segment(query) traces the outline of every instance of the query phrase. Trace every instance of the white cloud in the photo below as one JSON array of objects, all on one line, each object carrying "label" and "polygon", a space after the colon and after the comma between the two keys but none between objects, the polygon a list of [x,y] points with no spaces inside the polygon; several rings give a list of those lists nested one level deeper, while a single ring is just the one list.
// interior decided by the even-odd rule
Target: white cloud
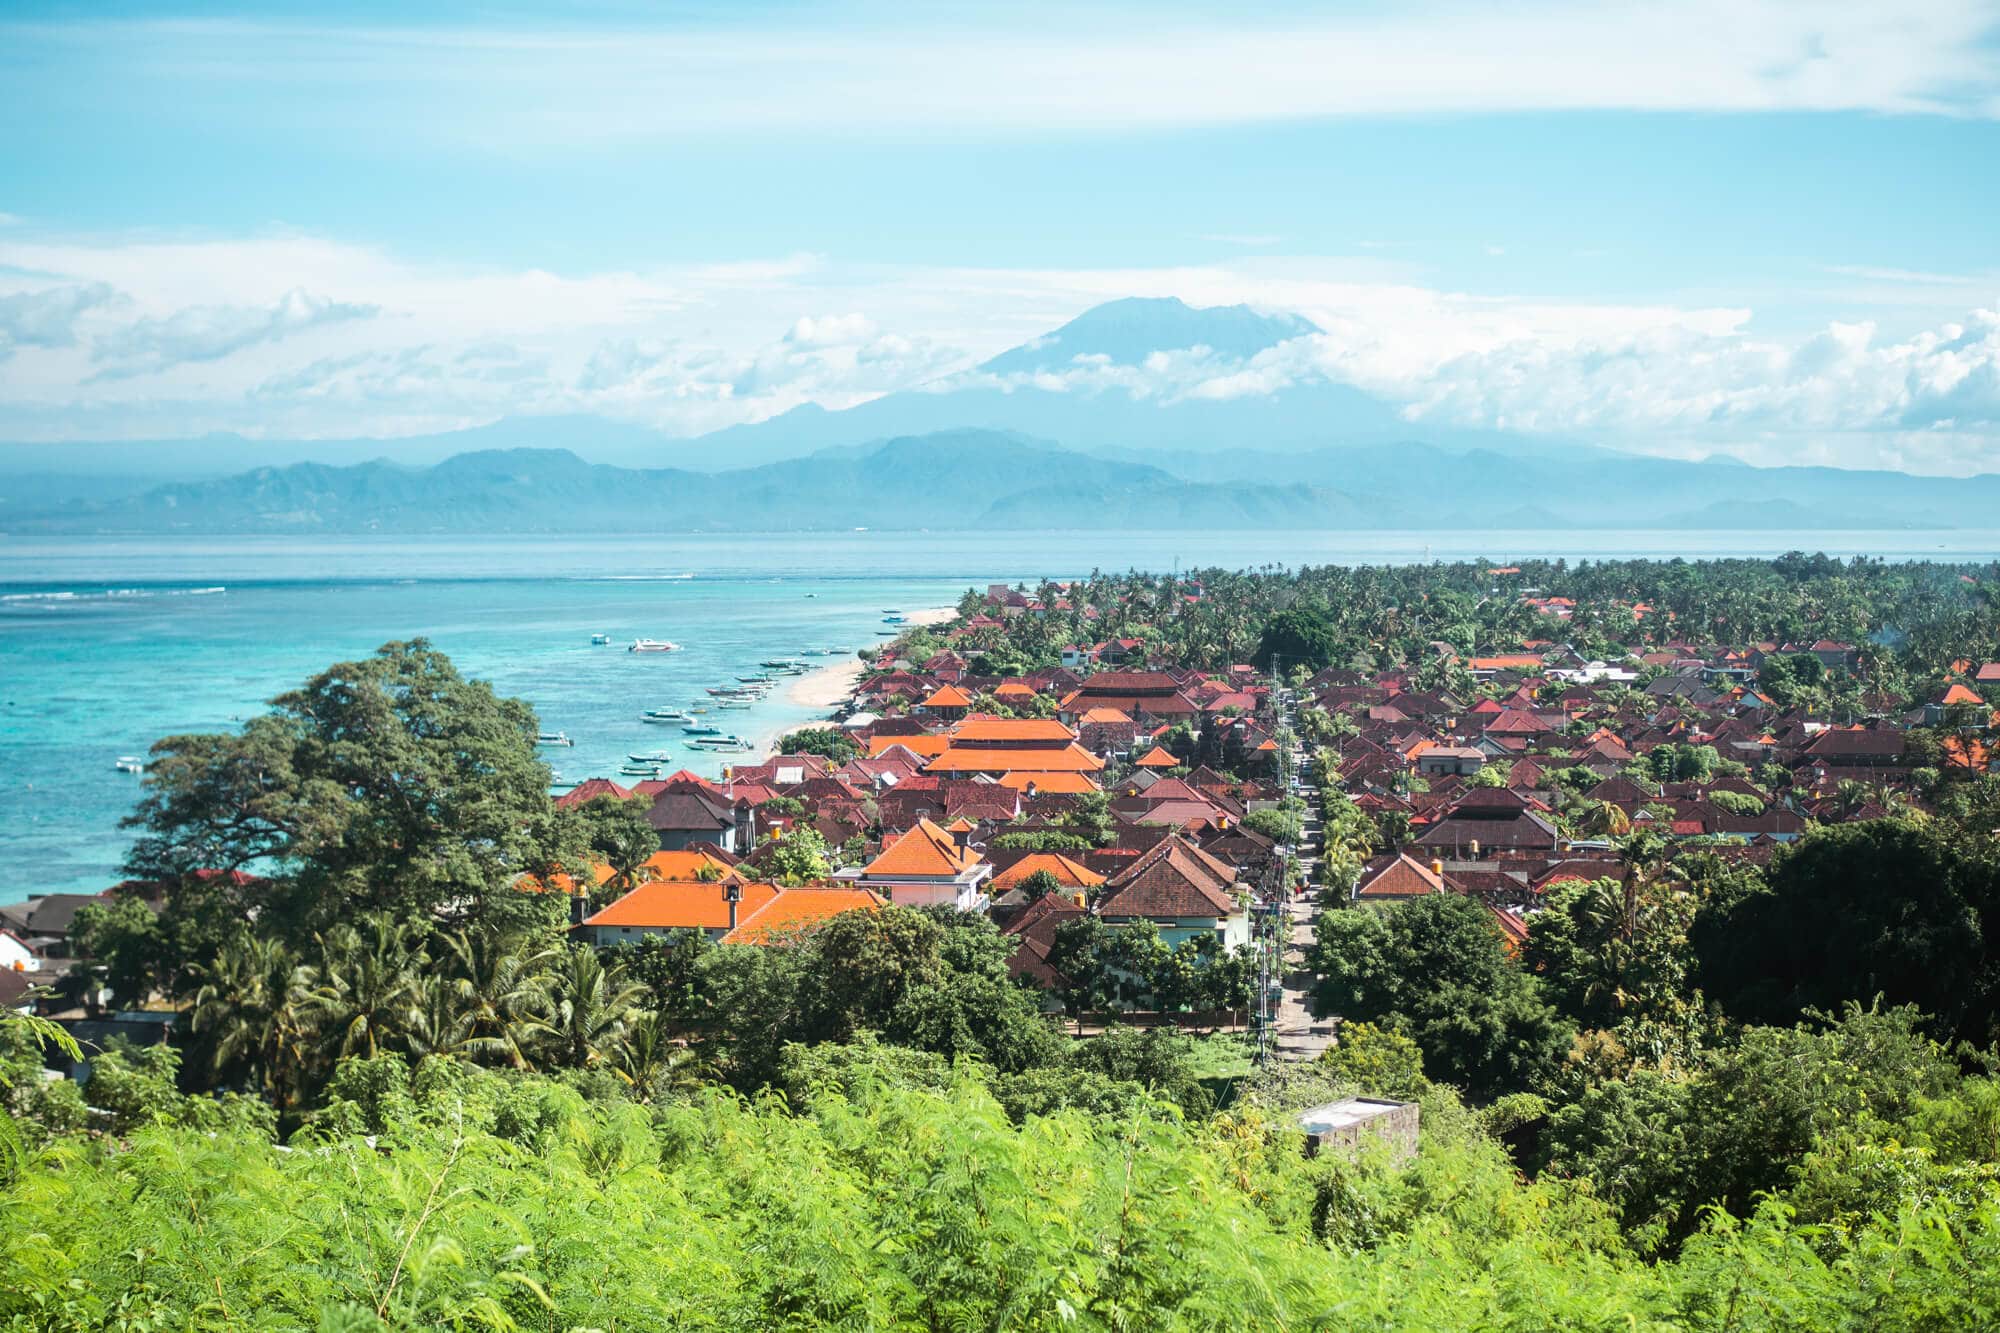
[{"label": "white cloud", "polygon": [[[1989,302],[1888,330],[1876,312],[1784,338],[1760,332],[1749,307],[1555,302],[1426,287],[1379,261],[1263,256],[1207,266],[1086,270],[847,266],[813,255],[727,265],[566,274],[407,263],[378,251],[304,236],[173,244],[0,241],[0,272],[54,275],[1,280],[0,438],[187,436],[224,428],[261,436],[385,436],[466,426],[521,412],[591,412],[684,435],[775,415],[808,402],[836,410],[894,390],[978,383],[1076,393],[1122,392],[1155,401],[1231,399],[1324,379],[1357,386],[1400,405],[1412,421],[1507,427],[1693,456],[1725,450],[1762,463],[1798,459],[1955,472],[2000,468],[2000,321]],[[1164,349],[1135,367],[1087,357],[1028,377],[995,378],[967,369],[1112,297],[1171,295],[1198,306],[1242,303],[1303,314],[1320,329],[1240,363],[1203,349]]]},{"label": "white cloud", "polygon": [[61,348],[75,344],[77,323],[86,312],[113,302],[117,293],[106,283],[91,283],[20,291],[0,296],[0,360],[6,359],[18,347]]},{"label": "white cloud", "polygon": [[1864,0],[1665,0],[1651,4],[1556,0],[1498,7],[1435,0],[1338,14],[1232,12],[1227,21],[1170,7],[955,6],[947,20],[888,6],[793,11],[744,23],[724,9],[654,25],[332,27],[239,21],[94,23],[83,29],[19,24],[0,31],[12,45],[86,44],[104,79],[171,90],[198,74],[208,87],[251,97],[278,123],[437,136],[511,150],[720,132],[885,130],[904,135],[947,131],[1159,127],[1360,115],[1593,109],[1723,111],[1843,110],[1982,116],[2000,115],[2000,65],[1992,0],[1937,0],[1902,6]]},{"label": "white cloud", "polygon": [[377,306],[329,300],[296,287],[265,308],[223,305],[189,306],[163,318],[144,318],[95,339],[91,358],[100,364],[98,378],[122,378],[149,374],[191,363],[219,361],[246,348],[287,339],[305,331],[347,321],[368,319],[379,313]]}]

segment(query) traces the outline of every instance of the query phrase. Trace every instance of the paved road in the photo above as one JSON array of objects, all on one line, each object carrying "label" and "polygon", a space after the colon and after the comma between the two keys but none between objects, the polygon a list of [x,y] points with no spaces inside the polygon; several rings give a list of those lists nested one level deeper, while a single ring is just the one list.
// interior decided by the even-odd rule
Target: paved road
[{"label": "paved road", "polygon": [[[1286,909],[1291,926],[1290,944],[1286,952],[1282,998],[1273,1029],[1273,1049],[1281,1059],[1298,1061],[1314,1059],[1333,1043],[1329,1026],[1318,1032],[1307,1000],[1314,977],[1304,966],[1305,951],[1313,941],[1312,921],[1318,911],[1314,905],[1315,890],[1309,887],[1307,898],[1287,898]],[[1322,833],[1319,809],[1309,806],[1298,857],[1309,884],[1318,863]],[[1294,771],[1298,771],[1302,752],[1294,758]],[[1301,793],[1311,799],[1309,787]]]}]

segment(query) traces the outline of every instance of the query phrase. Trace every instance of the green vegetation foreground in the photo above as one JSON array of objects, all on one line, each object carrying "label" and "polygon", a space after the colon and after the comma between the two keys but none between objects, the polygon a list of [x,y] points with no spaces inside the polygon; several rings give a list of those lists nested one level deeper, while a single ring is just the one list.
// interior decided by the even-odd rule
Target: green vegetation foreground
[{"label": "green vegetation foreground", "polygon": [[1354,1328],[1967,1328],[1990,1326],[2000,1306],[2000,1252],[1990,1191],[1907,1205],[1846,1232],[1798,1228],[1775,1202],[1740,1223],[1719,1216],[1670,1264],[1635,1261],[1601,1208],[1577,1191],[1522,1183],[1499,1147],[1446,1099],[1428,1107],[1425,1149],[1412,1167],[1302,1157],[1297,1134],[1275,1133],[1253,1115],[1186,1121],[1165,1106],[1117,1118],[1068,1111],[1014,1125],[967,1069],[932,1087],[877,1066],[849,1080],[849,1093],[803,1091],[802,1113],[713,1091],[661,1108],[586,1103],[572,1088],[442,1061],[423,1064],[412,1086],[399,1059],[350,1062],[324,1127],[281,1148],[257,1131],[149,1125],[124,1142],[63,1140],[16,1164],[0,1224],[0,1323],[9,1328]]}]

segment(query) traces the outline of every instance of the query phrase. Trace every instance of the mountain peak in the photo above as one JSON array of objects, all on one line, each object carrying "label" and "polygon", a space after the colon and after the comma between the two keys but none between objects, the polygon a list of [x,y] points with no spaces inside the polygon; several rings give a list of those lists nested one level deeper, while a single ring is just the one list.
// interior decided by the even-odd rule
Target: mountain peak
[{"label": "mountain peak", "polygon": [[1196,308],[1174,297],[1150,298],[1133,297],[1115,300],[1092,307],[1049,334],[1000,354],[979,367],[992,374],[1024,373],[1065,368],[1081,357],[1102,357],[1121,365],[1137,365],[1153,354],[1202,346],[1232,360],[1246,360],[1280,343],[1317,330],[1310,322],[1290,314],[1266,315],[1247,305]]}]

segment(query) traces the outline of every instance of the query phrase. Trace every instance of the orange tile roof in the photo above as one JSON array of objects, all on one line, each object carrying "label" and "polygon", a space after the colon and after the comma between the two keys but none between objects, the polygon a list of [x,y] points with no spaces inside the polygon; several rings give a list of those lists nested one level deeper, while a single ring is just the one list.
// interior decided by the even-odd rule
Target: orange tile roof
[{"label": "orange tile roof", "polygon": [[959,773],[1056,772],[1094,772],[1103,768],[1103,761],[1072,743],[1060,749],[987,749],[954,746],[937,755],[926,767],[925,772],[933,774]]},{"label": "orange tile roof", "polygon": [[993,690],[994,697],[1001,699],[1027,699],[1035,697],[1037,691],[1024,683],[1016,681],[1005,681]]},{"label": "orange tile roof", "polygon": [[982,858],[969,849],[960,849],[952,836],[927,818],[920,818],[915,826],[886,847],[865,869],[864,874],[875,875],[954,877],[979,862]]},{"label": "orange tile roof", "polygon": [[732,868],[731,864],[707,851],[694,849],[656,852],[641,863],[641,873],[650,875],[652,879],[690,881],[700,879],[704,868],[712,867],[718,874],[728,874]]},{"label": "orange tile roof", "polygon": [[1180,760],[1160,746],[1156,745],[1147,753],[1135,761],[1135,766],[1155,768],[1167,768],[1180,766]]},{"label": "orange tile roof", "polygon": [[963,708],[970,707],[974,701],[972,697],[956,686],[947,684],[940,687],[921,702],[920,706],[928,708]]},{"label": "orange tile roof", "polygon": [[1129,723],[1133,720],[1128,714],[1117,708],[1100,706],[1089,709],[1081,715],[1080,722],[1086,724],[1118,724]]},{"label": "orange tile roof", "polygon": [[879,910],[883,900],[872,891],[851,888],[805,887],[781,890],[756,912],[745,918],[739,910],[739,926],[723,937],[721,942],[731,944],[767,944],[793,932],[809,929],[845,912],[860,910]]},{"label": "orange tile roof", "polygon": [[1016,885],[1038,872],[1047,871],[1066,887],[1079,888],[1097,887],[1105,882],[1105,877],[1060,853],[1044,852],[1029,855],[995,876],[991,884],[994,889],[1003,891]]},{"label": "orange tile roof", "polygon": [[[548,875],[546,886],[541,878],[525,874],[516,879],[514,886],[520,892],[541,893],[548,887],[564,894],[573,896],[579,891],[573,877],[566,873],[558,872]],[[615,872],[611,866],[604,864],[593,864],[589,869],[594,886],[600,886],[612,878]]]},{"label": "orange tile roof", "polygon": [[[729,908],[722,883],[678,880],[643,883],[601,911],[586,919],[583,924],[591,927],[682,928],[716,929],[729,926]],[[759,882],[742,884],[737,916],[739,924],[750,914],[762,909],[779,891],[775,885]]]},{"label": "orange tile roof", "polygon": [[1040,794],[1085,794],[1099,789],[1097,783],[1083,773],[1059,771],[1012,771],[998,776],[997,784],[1016,791],[1025,791],[1031,786]]},{"label": "orange tile roof", "polygon": [[1950,706],[1967,704],[1978,705],[1984,702],[1978,694],[1960,683],[1953,683],[1939,701],[1941,705]]},{"label": "orange tile roof", "polygon": [[1052,719],[1007,719],[988,717],[967,718],[952,728],[950,733],[953,745],[972,746],[984,744],[1028,741],[1065,742],[1074,740],[1075,734],[1067,725]]},{"label": "orange tile roof", "polygon": [[921,759],[931,758],[944,752],[951,745],[951,738],[943,733],[893,736],[878,736],[870,738],[868,757],[874,757],[900,745]]}]

